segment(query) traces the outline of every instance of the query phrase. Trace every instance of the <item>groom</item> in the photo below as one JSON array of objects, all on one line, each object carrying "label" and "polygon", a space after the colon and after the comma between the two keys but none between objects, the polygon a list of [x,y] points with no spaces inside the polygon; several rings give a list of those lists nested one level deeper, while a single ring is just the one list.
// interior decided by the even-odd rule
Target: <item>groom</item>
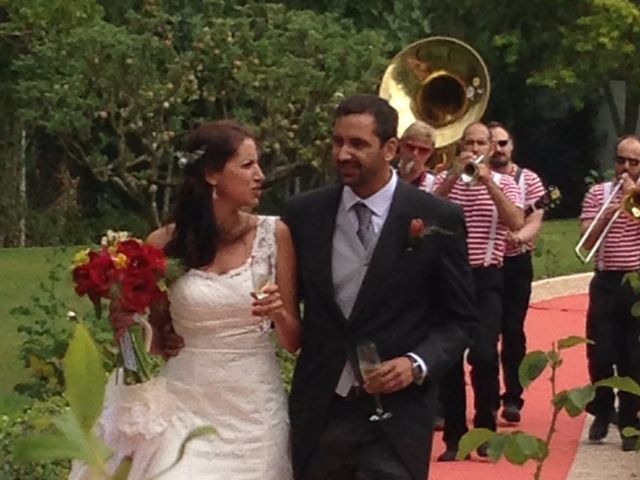
[{"label": "groom", "polygon": [[[291,230],[297,252],[301,299],[304,304],[304,339],[294,376],[290,402],[294,468],[296,480],[345,479],[424,480],[427,476],[439,377],[463,354],[476,321],[471,276],[467,261],[466,230],[461,210],[450,203],[427,194],[399,180],[389,165],[396,153],[397,112],[384,100],[373,95],[358,95],[346,99],[337,107],[333,133],[333,157],[342,184],[319,189],[291,199],[284,217]],[[376,343],[382,362],[381,368],[365,382],[358,369],[356,346],[366,340]],[[375,410],[373,393],[380,394],[382,407],[393,415],[376,423],[368,419]]]}]

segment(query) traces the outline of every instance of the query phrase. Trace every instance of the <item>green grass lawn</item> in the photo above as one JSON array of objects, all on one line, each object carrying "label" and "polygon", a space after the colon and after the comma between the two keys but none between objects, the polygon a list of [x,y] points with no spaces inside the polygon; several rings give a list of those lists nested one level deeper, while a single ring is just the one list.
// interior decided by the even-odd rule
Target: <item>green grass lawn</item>
[{"label": "green grass lawn", "polygon": [[575,219],[569,220],[552,220],[544,222],[533,261],[534,265],[534,275],[535,279],[549,278],[568,274],[591,271],[594,267],[590,264],[585,265],[575,256],[574,249],[579,239],[579,222]]},{"label": "green grass lawn", "polygon": [[[2,280],[0,284],[0,321],[3,327],[3,333],[0,337],[0,395],[11,393],[14,384],[25,378],[25,373],[17,356],[22,339],[17,330],[18,325],[28,322],[28,318],[22,315],[10,313],[13,308],[19,306],[32,307],[32,296],[43,296],[39,282],[48,282],[48,275],[53,266],[57,264],[71,265],[71,260],[76,249],[70,248],[64,250],[51,248],[29,248],[27,249],[0,249],[0,270],[2,274]],[[60,300],[69,304],[69,308],[78,309],[85,312],[89,306],[87,300],[76,297],[71,285],[70,276],[65,274],[70,270],[65,269],[62,273],[62,279],[58,284],[57,295]],[[52,321],[66,321],[63,317]]]},{"label": "green grass lawn", "polygon": [[[25,373],[17,356],[22,339],[17,330],[18,325],[27,322],[29,317],[9,313],[12,308],[20,305],[32,306],[31,296],[42,294],[38,283],[47,281],[49,271],[57,264],[69,265],[77,248],[73,247],[62,251],[52,248],[0,249],[0,270],[2,274],[0,285],[0,320],[3,326],[3,334],[0,338],[0,397],[11,393],[14,384],[25,378]],[[583,265],[578,261],[573,253],[573,249],[578,239],[578,220],[557,220],[545,222],[539,243],[539,250],[534,259],[535,278],[546,278],[576,272],[589,271],[592,267]],[[69,270],[65,268],[62,272],[62,281],[58,283],[57,295],[59,299],[67,304],[69,308],[79,312],[86,312],[90,307],[89,300],[75,297],[71,284]],[[61,322],[67,319],[63,317],[51,320]]]}]

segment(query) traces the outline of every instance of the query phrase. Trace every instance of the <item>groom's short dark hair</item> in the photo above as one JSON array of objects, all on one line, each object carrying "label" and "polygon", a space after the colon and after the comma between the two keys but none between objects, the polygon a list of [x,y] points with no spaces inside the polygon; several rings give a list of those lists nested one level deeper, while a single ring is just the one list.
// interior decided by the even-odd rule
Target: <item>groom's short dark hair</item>
[{"label": "groom's short dark hair", "polygon": [[370,114],[374,117],[376,124],[375,133],[381,142],[384,143],[397,136],[398,114],[396,110],[385,100],[378,96],[370,94],[360,94],[348,97],[339,104],[336,110],[335,119],[354,114]]}]

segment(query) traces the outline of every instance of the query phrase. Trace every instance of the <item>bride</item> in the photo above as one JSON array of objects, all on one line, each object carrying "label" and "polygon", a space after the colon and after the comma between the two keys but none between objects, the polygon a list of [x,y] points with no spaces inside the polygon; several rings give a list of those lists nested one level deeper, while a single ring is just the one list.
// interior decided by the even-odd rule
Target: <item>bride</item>
[{"label": "bride", "polygon": [[[181,463],[159,478],[163,480],[286,480],[292,478],[289,454],[289,431],[286,398],[270,334],[273,326],[279,343],[291,353],[300,347],[301,330],[296,303],[295,260],[291,237],[286,225],[275,217],[257,216],[246,212],[257,206],[264,177],[260,167],[256,140],[245,128],[229,120],[203,124],[191,134],[189,144],[195,158],[185,167],[185,179],[178,196],[173,223],[150,234],[148,242],[164,249],[167,255],[181,260],[189,270],[171,286],[169,293],[170,326],[182,339],[182,347],[177,355],[169,359],[158,377],[144,384],[132,386],[109,386],[98,432],[115,453],[111,460],[111,469],[128,456],[134,460],[128,479],[142,480],[150,478],[174,463],[182,442],[194,428],[212,425],[218,433],[189,442]],[[91,478],[85,466],[74,464],[70,479]],[[271,276],[271,281],[257,280],[259,274]]]}]

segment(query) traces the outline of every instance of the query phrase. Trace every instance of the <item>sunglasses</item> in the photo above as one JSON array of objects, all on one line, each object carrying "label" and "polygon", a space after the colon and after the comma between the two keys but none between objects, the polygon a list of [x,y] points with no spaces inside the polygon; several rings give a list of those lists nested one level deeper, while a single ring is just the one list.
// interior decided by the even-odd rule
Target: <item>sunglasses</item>
[{"label": "sunglasses", "polygon": [[432,148],[414,143],[409,141],[402,142],[402,146],[408,150],[416,153],[419,155],[428,155],[432,150]]},{"label": "sunglasses", "polygon": [[633,158],[621,156],[616,156],[615,159],[615,163],[619,165],[623,165],[628,162],[630,167],[637,167],[640,163],[640,159]]},{"label": "sunglasses", "polygon": [[495,142],[496,144],[497,145],[503,148],[507,146],[509,142],[508,138],[507,140],[500,140]]}]

